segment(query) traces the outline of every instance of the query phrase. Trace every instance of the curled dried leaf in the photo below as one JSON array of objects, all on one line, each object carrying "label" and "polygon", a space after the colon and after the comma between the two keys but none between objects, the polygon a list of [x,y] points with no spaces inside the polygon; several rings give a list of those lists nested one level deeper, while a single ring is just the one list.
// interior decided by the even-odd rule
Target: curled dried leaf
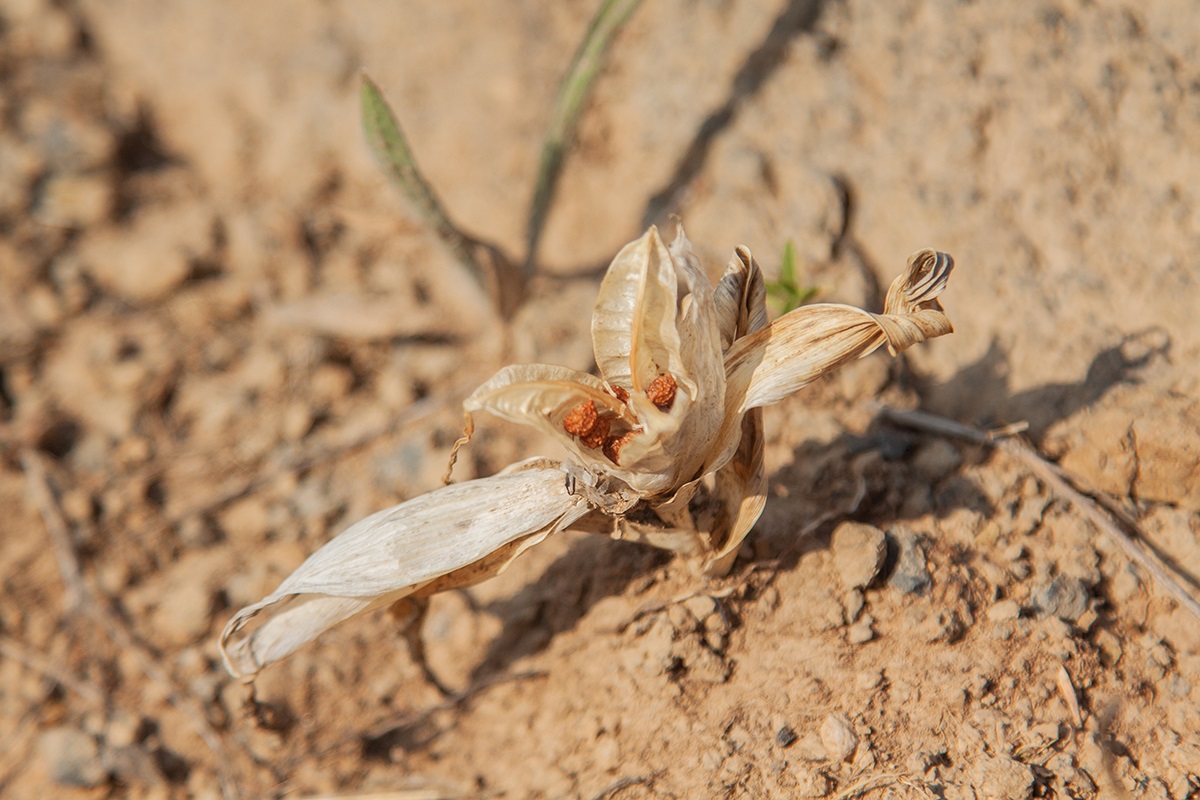
[{"label": "curled dried leaf", "polygon": [[886,343],[892,355],[928,339],[950,333],[953,328],[937,300],[954,265],[950,255],[924,249],[910,257],[907,270],[890,287],[884,314],[874,314],[847,305],[819,304],[805,306],[788,313],[765,328],[736,340],[726,355],[727,396],[736,399],[738,411],[776,403],[825,374],[830,373],[847,362],[865,356]]}]

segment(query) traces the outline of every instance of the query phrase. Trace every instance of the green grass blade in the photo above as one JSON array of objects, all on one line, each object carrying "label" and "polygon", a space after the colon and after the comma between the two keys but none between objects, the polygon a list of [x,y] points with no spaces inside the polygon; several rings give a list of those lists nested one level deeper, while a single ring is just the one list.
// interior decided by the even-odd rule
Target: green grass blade
[{"label": "green grass blade", "polygon": [[451,250],[459,261],[484,288],[489,288],[489,280],[485,268],[478,260],[475,240],[463,233],[449,218],[429,183],[420,172],[415,157],[398,121],[379,88],[367,75],[363,74],[360,96],[363,128],[369,148],[394,185],[406,196],[424,220]]},{"label": "green grass blade", "polygon": [[566,152],[589,91],[599,72],[604,52],[619,29],[640,4],[641,0],[604,0],[591,22],[566,74],[560,87],[550,124],[542,147],[532,203],[528,219],[526,260],[523,267],[526,279],[531,278],[538,245]]}]

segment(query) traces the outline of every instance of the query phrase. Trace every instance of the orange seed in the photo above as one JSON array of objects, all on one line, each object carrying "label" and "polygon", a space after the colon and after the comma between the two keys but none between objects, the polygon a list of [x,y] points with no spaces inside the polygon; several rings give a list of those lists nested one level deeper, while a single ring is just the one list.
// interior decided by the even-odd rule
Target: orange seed
[{"label": "orange seed", "polygon": [[599,415],[593,401],[589,400],[574,407],[564,419],[563,424],[565,431],[575,436],[584,437],[588,435],[596,425]]},{"label": "orange seed", "polygon": [[677,384],[671,373],[664,373],[651,382],[646,391],[647,398],[658,408],[663,411],[668,411],[672,406],[677,390]]}]

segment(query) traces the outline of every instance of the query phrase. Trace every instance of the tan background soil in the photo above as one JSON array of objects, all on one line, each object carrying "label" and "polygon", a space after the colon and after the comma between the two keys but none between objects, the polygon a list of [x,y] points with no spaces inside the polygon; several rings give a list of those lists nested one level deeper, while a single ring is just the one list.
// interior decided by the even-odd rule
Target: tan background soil
[{"label": "tan background soil", "polygon": [[[579,129],[541,247],[541,278],[506,343],[482,296],[373,167],[358,130],[357,71],[369,70],[397,109],[427,173],[457,220],[519,255],[538,150],[556,87],[596,3],[172,2],[157,0],[5,0],[0,8],[0,794],[13,797],[220,797],[222,773],[245,798],[413,789],[409,797],[595,798],[906,797],[1200,797],[1200,627],[1070,507],[1008,457],[880,425],[870,403],[877,397],[986,425],[1028,420],[1033,442],[1090,485],[1119,499],[1195,593],[1200,575],[1200,35],[1192,1],[1019,3],[679,0],[644,3],[616,40]],[[379,614],[350,622],[260,677],[258,714],[219,666],[214,637],[234,609],[261,596],[314,549],[357,517],[435,487],[460,423],[457,401],[506,359],[592,367],[586,322],[599,268],[645,224],[677,213],[714,274],[738,243],[752,247],[770,274],[792,238],[826,299],[874,306],[909,252],[928,245],[954,253],[958,265],[944,302],[958,330],[894,363],[875,355],[767,413],[771,501],[730,579],[712,584],[642,547],[569,533],[531,552],[498,580],[436,600],[425,634],[433,670],[470,699],[449,706],[421,676],[392,623]],[[861,485],[866,494],[849,516],[918,548],[861,591],[845,584],[864,556],[833,535]],[[37,463],[45,467],[96,613],[72,612],[36,495]],[[511,427],[488,421],[458,477],[489,473],[549,444]],[[905,568],[930,578],[923,593],[896,587]]]}]

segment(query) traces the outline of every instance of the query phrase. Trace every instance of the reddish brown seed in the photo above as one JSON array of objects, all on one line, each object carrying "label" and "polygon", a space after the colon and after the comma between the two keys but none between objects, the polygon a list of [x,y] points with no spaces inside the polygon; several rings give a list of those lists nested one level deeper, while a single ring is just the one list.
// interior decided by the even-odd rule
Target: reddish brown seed
[{"label": "reddish brown seed", "polygon": [[647,398],[658,408],[663,411],[668,411],[671,407],[675,398],[677,388],[677,384],[671,373],[664,373],[651,382],[646,391]]},{"label": "reddish brown seed", "polygon": [[601,416],[595,422],[591,429],[587,433],[580,436],[580,442],[586,447],[590,449],[600,448],[605,442],[608,436],[612,423],[612,418]]},{"label": "reddish brown seed", "polygon": [[629,398],[629,393],[622,386],[612,386],[611,389],[615,397],[623,403],[627,403]]},{"label": "reddish brown seed", "polygon": [[619,457],[621,448],[631,440],[639,432],[635,431],[630,431],[620,436],[611,436],[606,439],[603,445],[603,452],[606,457],[616,465],[620,466]]},{"label": "reddish brown seed", "polygon": [[596,425],[599,415],[593,401],[589,400],[574,407],[564,419],[563,424],[565,431],[575,436],[584,437],[591,433]]},{"label": "reddish brown seed", "polygon": [[594,401],[589,400],[574,407],[564,419],[563,426],[565,431],[575,436],[579,437],[581,444],[590,449],[602,448],[611,428],[612,418],[601,416],[596,408]]}]

